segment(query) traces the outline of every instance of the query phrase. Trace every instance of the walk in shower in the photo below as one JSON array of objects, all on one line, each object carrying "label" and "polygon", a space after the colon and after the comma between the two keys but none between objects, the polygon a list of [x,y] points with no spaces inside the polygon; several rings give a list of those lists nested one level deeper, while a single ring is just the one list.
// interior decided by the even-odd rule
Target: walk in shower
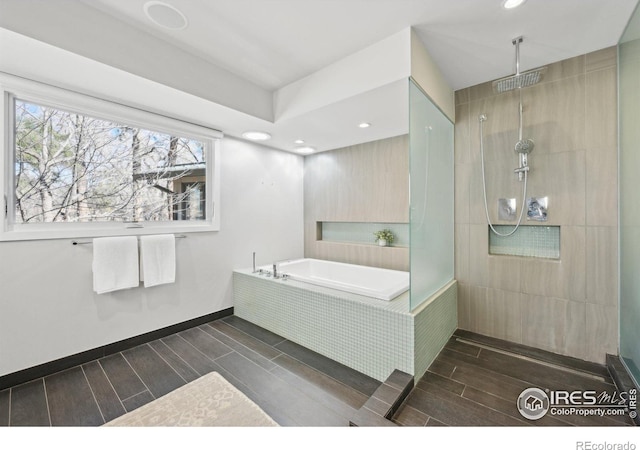
[{"label": "walk in shower", "polygon": [[636,384],[640,385],[640,279],[638,275],[640,268],[640,194],[637,175],[640,168],[640,129],[637,122],[640,115],[640,12],[637,8],[618,45],[619,77],[619,191],[620,201],[619,205],[620,275],[620,297],[619,308],[620,320],[619,351],[621,359],[634,379]]}]

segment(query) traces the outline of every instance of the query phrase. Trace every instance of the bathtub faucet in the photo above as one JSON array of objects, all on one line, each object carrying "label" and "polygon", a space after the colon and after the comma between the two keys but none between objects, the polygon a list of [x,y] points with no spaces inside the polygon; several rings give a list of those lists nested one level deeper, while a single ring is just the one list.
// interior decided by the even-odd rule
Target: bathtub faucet
[{"label": "bathtub faucet", "polygon": [[280,260],[273,263],[273,277],[274,279],[281,278],[282,276],[279,272],[279,267],[280,263],[284,262],[288,262],[292,260],[289,259],[283,259],[285,260]]}]

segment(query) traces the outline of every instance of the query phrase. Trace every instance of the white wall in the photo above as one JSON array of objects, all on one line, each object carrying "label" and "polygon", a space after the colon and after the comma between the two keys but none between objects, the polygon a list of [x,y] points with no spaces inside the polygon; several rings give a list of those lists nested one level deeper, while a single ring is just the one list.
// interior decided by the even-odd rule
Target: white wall
[{"label": "white wall", "polygon": [[223,139],[222,166],[221,231],[213,233],[194,233],[176,241],[177,261],[176,283],[147,289],[143,287],[100,295],[92,291],[92,246],[73,246],[70,239],[0,243],[0,376],[234,306],[232,292],[232,269],[251,267],[253,251],[257,252],[258,264],[267,264],[274,260],[303,255],[303,157],[232,139]]},{"label": "white wall", "polygon": [[[232,306],[232,269],[251,267],[253,251],[257,252],[258,264],[267,264],[274,260],[303,256],[303,160],[300,156],[229,138],[223,138],[221,152],[221,231],[211,233],[190,233],[186,239],[177,239],[177,278],[175,284],[146,289],[140,288],[100,295],[92,292],[92,246],[72,246],[71,239],[9,242],[0,242],[0,376],[228,308]],[[207,100],[33,40],[1,30],[0,35],[0,71],[106,98],[156,112],[163,112],[194,123],[215,128],[219,106]],[[66,64],[54,64],[63,57]],[[12,59],[8,54],[21,56]]]}]

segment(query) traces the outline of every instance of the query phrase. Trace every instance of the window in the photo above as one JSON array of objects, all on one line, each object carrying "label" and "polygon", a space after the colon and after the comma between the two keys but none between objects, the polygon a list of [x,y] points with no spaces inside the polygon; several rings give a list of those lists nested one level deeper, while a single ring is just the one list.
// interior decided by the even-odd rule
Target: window
[{"label": "window", "polygon": [[5,220],[2,239],[63,237],[120,234],[132,234],[130,228],[138,228],[137,234],[157,232],[159,228],[169,232],[207,231],[219,229],[219,212],[215,210],[219,195],[219,163],[216,159],[219,132],[162,116],[35,83],[21,81],[17,86],[5,86],[5,162],[4,174]]}]

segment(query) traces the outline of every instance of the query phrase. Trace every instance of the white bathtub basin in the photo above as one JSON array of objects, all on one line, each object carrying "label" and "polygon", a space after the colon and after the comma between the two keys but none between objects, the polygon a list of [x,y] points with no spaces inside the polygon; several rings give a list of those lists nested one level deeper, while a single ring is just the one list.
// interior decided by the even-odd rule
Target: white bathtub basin
[{"label": "white bathtub basin", "polygon": [[308,258],[279,263],[279,273],[288,275],[291,279],[304,282],[383,300],[389,301],[408,290],[410,278],[408,272],[349,264],[323,260],[309,259]]}]

